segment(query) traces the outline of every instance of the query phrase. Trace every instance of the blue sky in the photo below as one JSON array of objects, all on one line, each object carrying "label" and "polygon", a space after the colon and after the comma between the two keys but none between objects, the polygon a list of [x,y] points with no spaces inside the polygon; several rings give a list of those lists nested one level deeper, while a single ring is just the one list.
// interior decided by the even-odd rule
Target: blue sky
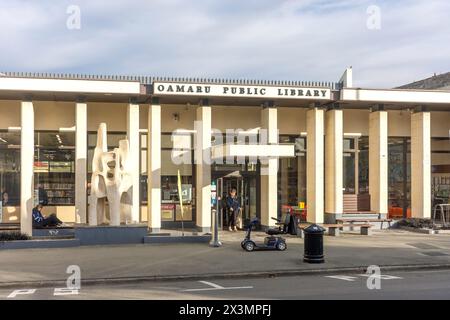
[{"label": "blue sky", "polygon": [[[401,0],[397,1],[355,0],[332,1],[328,0],[132,0],[39,0],[0,0],[0,71],[58,72],[100,74],[117,74],[289,80],[337,81],[347,66],[353,66],[355,86],[364,87],[392,87],[441,73],[450,71],[450,0]],[[69,16],[66,9],[73,4],[80,8],[80,29],[68,29],[66,23]],[[380,29],[369,29],[366,21],[372,17],[366,10],[374,4],[380,8]]]}]

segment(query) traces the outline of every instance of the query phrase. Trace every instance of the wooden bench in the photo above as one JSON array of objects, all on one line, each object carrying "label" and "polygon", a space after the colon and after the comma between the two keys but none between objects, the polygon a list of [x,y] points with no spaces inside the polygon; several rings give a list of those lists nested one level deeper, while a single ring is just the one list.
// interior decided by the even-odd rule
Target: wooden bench
[{"label": "wooden bench", "polygon": [[[358,224],[348,223],[344,223],[340,224],[339,223],[335,224],[317,224],[327,229],[329,237],[330,236],[339,236],[340,234],[340,230],[342,230],[344,226],[345,227],[359,227],[361,235],[370,235],[372,234],[371,229],[372,225],[368,223]],[[299,235],[302,238],[304,238],[304,234],[303,230],[312,224],[305,223],[301,223],[298,225]]]},{"label": "wooden bench", "polygon": [[345,224],[345,223],[356,226],[355,223],[361,223],[365,224],[376,223],[381,223],[381,224],[380,228],[383,229],[383,226],[384,222],[387,222],[389,227],[391,226],[392,219],[369,219],[371,218],[366,219],[362,218],[363,219],[347,218],[343,218],[339,219],[336,219],[337,223]]},{"label": "wooden bench", "polygon": [[344,224],[341,226],[346,227],[350,227],[351,229],[351,231],[353,231],[353,227],[359,227],[360,229],[360,234],[363,235],[372,235],[371,228],[373,225],[364,223],[366,224]]},{"label": "wooden bench", "polygon": [[[330,236],[339,236],[340,234],[340,229],[344,226],[341,224],[318,224],[326,229],[327,229],[329,237]],[[300,237],[303,238],[304,236],[303,229],[306,228],[312,224],[305,223],[301,223],[298,225],[298,229],[300,232]]]}]

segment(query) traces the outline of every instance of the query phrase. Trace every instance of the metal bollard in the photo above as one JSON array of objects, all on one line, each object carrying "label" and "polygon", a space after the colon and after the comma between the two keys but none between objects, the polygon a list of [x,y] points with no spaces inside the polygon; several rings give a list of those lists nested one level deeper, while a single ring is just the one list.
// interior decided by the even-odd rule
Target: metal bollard
[{"label": "metal bollard", "polygon": [[212,234],[212,238],[210,242],[210,246],[215,247],[219,247],[223,244],[219,241],[218,228],[218,210],[216,209],[212,209],[213,213],[212,215],[213,223],[212,222],[213,227]]}]

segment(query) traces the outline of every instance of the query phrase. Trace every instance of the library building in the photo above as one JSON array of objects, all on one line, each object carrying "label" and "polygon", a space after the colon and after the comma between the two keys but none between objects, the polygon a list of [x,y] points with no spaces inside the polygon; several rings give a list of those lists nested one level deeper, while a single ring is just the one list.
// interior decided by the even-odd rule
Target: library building
[{"label": "library building", "polygon": [[[344,216],[360,215],[397,219],[406,217],[431,218],[435,204],[450,203],[450,73],[437,75],[396,88],[360,88],[353,85],[352,68],[347,68],[337,82],[248,80],[89,75],[10,72],[0,73],[0,223],[20,225],[21,232],[32,234],[33,208],[39,203],[43,204],[43,214],[56,213],[57,217],[68,225],[139,225],[153,232],[183,227],[209,233],[212,223],[212,209],[234,189],[240,204],[243,224],[258,216],[262,228],[273,226],[277,217],[287,210],[297,212],[305,221],[315,223],[333,223]],[[226,215],[220,212],[219,226],[226,227]]]}]

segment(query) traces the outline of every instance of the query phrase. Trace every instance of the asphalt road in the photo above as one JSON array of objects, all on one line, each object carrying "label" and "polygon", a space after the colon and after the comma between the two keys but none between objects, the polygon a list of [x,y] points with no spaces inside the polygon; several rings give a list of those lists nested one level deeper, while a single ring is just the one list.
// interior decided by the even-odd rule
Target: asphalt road
[{"label": "asphalt road", "polygon": [[[66,292],[53,288],[28,288],[0,289],[0,299],[161,299],[223,299],[227,300],[242,299],[450,299],[450,270],[430,270],[426,271],[394,272],[387,274],[382,273],[379,277],[371,278],[369,282],[373,287],[380,279],[381,289],[367,289],[368,275],[352,274],[344,274],[268,278],[240,279],[227,280],[191,281],[177,282],[173,281],[159,282],[148,282],[113,285],[91,285],[82,287],[78,292]],[[19,294],[16,290],[29,289]]]}]

